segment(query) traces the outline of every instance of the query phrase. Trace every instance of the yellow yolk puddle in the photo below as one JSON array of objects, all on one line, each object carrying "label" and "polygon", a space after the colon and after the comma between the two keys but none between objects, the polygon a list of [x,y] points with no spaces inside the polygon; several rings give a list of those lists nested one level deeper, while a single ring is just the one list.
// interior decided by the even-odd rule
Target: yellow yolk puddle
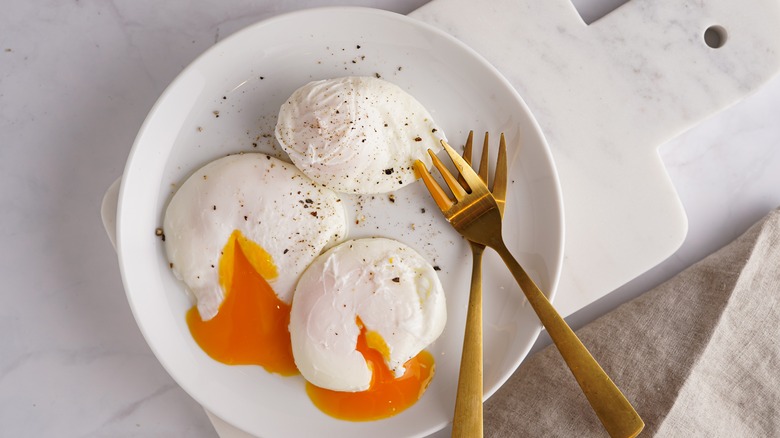
[{"label": "yellow yolk puddle", "polygon": [[357,323],[360,328],[356,349],[363,355],[373,373],[369,389],[361,392],[340,392],[321,388],[307,382],[306,391],[313,403],[326,414],[339,419],[353,421],[372,421],[394,416],[416,403],[428,387],[434,373],[434,360],[430,353],[423,351],[403,365],[406,371],[402,377],[396,378],[384,361],[383,353],[371,347],[372,344],[387,352],[387,346],[376,332],[368,332],[358,317]]},{"label": "yellow yolk puddle", "polygon": [[294,362],[288,328],[291,306],[280,300],[266,280],[277,277],[276,268],[270,255],[258,245],[248,240],[237,229],[230,237],[223,250],[219,265],[220,282],[226,295],[217,315],[208,321],[202,320],[195,305],[187,313],[186,318],[191,334],[200,347],[212,358],[223,363],[233,365],[260,365],[270,372],[285,375],[299,374]]}]

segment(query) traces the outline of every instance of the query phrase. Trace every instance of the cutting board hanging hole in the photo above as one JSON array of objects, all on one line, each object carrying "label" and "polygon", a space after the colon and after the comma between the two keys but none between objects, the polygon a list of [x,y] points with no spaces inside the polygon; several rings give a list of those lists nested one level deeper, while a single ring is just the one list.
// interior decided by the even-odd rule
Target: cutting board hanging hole
[{"label": "cutting board hanging hole", "polygon": [[726,42],[728,36],[726,30],[722,26],[718,25],[714,25],[707,28],[704,33],[703,37],[705,42],[710,48],[717,49],[722,47]]}]

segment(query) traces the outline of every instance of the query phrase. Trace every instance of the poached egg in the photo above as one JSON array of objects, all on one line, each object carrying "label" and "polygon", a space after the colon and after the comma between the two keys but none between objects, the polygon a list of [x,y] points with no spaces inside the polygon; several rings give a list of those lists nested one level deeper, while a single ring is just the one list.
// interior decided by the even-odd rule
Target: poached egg
[{"label": "poached egg", "polygon": [[302,275],[295,292],[290,317],[290,332],[295,363],[303,376],[312,384],[329,390],[352,392],[368,390],[372,382],[372,370],[363,354],[357,347],[361,336],[368,347],[378,352],[393,378],[401,378],[406,372],[404,365],[435,340],[442,333],[446,320],[445,298],[441,284],[432,266],[413,249],[397,241],[385,238],[367,238],[343,242],[317,258]]},{"label": "poached egg", "polygon": [[441,149],[440,140],[446,139],[423,105],[395,84],[373,77],[342,77],[311,82],[296,90],[281,107],[275,131],[276,138],[296,166],[313,180],[338,192],[361,194],[385,193],[399,189],[416,180],[412,165],[419,158],[429,169],[432,161],[426,152],[429,148],[437,152]]}]

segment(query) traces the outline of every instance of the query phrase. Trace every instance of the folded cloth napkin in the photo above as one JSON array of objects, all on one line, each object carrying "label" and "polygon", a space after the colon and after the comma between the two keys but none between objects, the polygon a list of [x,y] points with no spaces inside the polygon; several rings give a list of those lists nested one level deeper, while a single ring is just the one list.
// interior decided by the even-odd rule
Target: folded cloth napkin
[{"label": "folded cloth napkin", "polygon": [[[736,240],[660,286],[627,303],[578,331],[579,337],[636,408],[646,425],[642,436],[684,437],[704,436],[745,437],[780,436],[780,210],[775,210]],[[485,405],[485,435],[491,437],[526,436],[607,436],[554,346],[550,346],[526,360],[511,378]]]}]

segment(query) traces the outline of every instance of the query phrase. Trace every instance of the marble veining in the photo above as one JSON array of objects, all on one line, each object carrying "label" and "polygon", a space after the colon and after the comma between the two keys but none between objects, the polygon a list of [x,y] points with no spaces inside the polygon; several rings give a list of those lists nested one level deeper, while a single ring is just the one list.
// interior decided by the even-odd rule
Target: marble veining
[{"label": "marble veining", "polygon": [[[100,202],[106,188],[120,175],[137,130],[155,100],[177,73],[211,45],[250,23],[291,10],[335,4],[327,1],[299,0],[284,2],[165,2],[117,0],[42,1],[6,3],[0,18],[0,240],[0,293],[5,304],[0,313],[0,436],[160,436],[215,437],[216,433],[203,409],[181,390],[155,359],[139,332],[125,297],[113,249],[103,231],[99,216]],[[734,238],[780,202],[780,126],[776,121],[780,108],[780,79],[775,78],[749,97],[665,143],[657,152],[688,218],[688,233],[680,248],[659,265],[568,318],[576,328],[668,278]],[[375,7],[406,14],[425,4],[425,0],[353,0],[339,3]],[[483,30],[497,24],[485,16],[473,15],[457,21],[435,23],[458,35],[476,26]],[[578,18],[565,1],[523,3],[523,14],[536,14],[541,7],[559,8],[573,24]],[[733,3],[733,16],[755,15],[760,2]],[[531,47],[560,69],[565,65],[550,55],[551,43],[534,42]],[[558,109],[546,104],[533,111],[540,121],[553,120]],[[587,17],[600,1],[578,0],[581,15]],[[561,40],[575,40],[580,37],[564,25]],[[540,24],[556,31],[561,17]],[[752,88],[755,78],[746,75],[739,86]],[[643,67],[640,58],[630,58],[626,65]],[[616,33],[609,37],[616,45],[627,39]],[[571,286],[562,285],[558,295],[562,301]],[[565,84],[560,93],[574,93],[574,84]],[[551,143],[566,136],[549,132]],[[500,10],[499,2],[491,2],[488,10]],[[645,94],[651,97],[652,82],[646,83]],[[483,47],[479,51],[486,56],[493,52]]]}]

